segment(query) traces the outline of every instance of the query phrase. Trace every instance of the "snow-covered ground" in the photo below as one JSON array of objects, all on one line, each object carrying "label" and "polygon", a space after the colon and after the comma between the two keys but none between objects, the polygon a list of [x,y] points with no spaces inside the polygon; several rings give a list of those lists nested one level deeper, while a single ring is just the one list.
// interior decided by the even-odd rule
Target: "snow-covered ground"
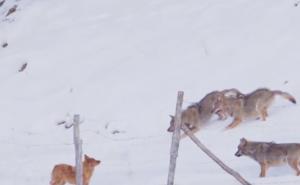
[{"label": "snow-covered ground", "polygon": [[[96,169],[90,184],[119,185],[166,185],[171,135],[165,131],[169,125],[169,114],[174,114],[178,89],[185,92],[184,106],[197,101],[210,91],[235,87],[246,93],[260,87],[265,87],[287,91],[300,99],[300,80],[299,76],[300,62],[300,6],[295,6],[296,0],[126,0],[88,0],[84,1],[58,0],[47,1],[33,0],[7,0],[0,8],[0,44],[7,42],[7,47],[0,47],[0,116],[1,120],[0,139],[0,183],[6,185],[24,184],[29,185],[48,184],[53,166],[58,163],[74,164],[74,152],[72,131],[56,125],[58,121],[71,119],[73,114],[79,113],[84,121],[80,128],[84,152],[102,161],[101,165]],[[300,180],[289,167],[271,168],[266,178],[258,178],[259,168],[257,163],[246,157],[236,158],[234,153],[241,137],[253,140],[284,142],[300,142],[300,123],[297,118],[300,108],[278,97],[270,109],[270,116],[266,122],[252,121],[241,124],[238,128],[228,131],[222,129],[232,121],[216,121],[216,116],[206,128],[197,133],[198,137],[219,157],[253,184],[299,184]],[[195,146],[188,138],[181,142],[176,173],[176,185],[217,184],[235,185],[239,183],[223,171]],[[19,5],[17,11],[6,18],[7,11],[15,4]],[[17,72],[25,62],[29,65],[23,72]]]}]

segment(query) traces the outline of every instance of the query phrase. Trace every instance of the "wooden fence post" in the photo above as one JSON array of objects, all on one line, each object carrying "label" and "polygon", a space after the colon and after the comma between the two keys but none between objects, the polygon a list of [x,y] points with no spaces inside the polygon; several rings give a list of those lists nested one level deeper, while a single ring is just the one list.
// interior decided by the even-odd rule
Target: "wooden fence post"
[{"label": "wooden fence post", "polygon": [[168,178],[167,185],[174,185],[174,181],[176,164],[176,160],[178,155],[179,143],[180,139],[181,121],[181,111],[182,107],[183,99],[184,92],[180,91],[178,92],[176,108],[175,121],[175,129],[172,136],[172,141],[170,153],[170,160]]},{"label": "wooden fence post", "polygon": [[197,146],[205,153],[214,161],[223,169],[228,173],[238,180],[241,184],[246,185],[252,185],[244,179],[241,175],[226,165],[210,151],[209,150],[209,149],[205,147],[206,146],[202,144],[199,139],[192,134],[189,129],[186,125],[182,125],[181,127],[183,130]]},{"label": "wooden fence post", "polygon": [[82,141],[80,138],[79,123],[80,125],[80,117],[77,113],[75,116],[74,114],[73,122],[74,120],[73,127],[74,139],[75,151],[76,169],[76,185],[83,185],[83,175],[82,158]]}]

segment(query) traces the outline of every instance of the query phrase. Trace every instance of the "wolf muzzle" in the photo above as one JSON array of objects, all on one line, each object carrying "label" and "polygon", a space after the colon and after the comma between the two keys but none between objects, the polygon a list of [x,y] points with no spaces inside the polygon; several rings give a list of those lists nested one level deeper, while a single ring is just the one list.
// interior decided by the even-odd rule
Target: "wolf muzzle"
[{"label": "wolf muzzle", "polygon": [[175,128],[171,126],[167,129],[167,132],[174,132]]},{"label": "wolf muzzle", "polygon": [[243,155],[238,151],[235,153],[235,156],[240,157]]}]

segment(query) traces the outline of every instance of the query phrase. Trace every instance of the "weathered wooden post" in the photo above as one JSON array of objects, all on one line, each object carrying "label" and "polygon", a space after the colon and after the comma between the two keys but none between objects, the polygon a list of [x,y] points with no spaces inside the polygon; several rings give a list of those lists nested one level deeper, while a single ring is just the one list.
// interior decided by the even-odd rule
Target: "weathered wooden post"
[{"label": "weathered wooden post", "polygon": [[241,184],[246,185],[252,185],[244,179],[240,174],[232,169],[226,165],[217,157],[207,148],[206,147],[206,146],[202,144],[198,138],[191,133],[189,128],[185,125],[182,125],[181,127],[186,134],[187,135],[188,135],[193,142],[205,153],[214,161],[224,170],[231,175],[241,183]]},{"label": "weathered wooden post", "polygon": [[74,114],[73,123],[74,121],[73,125],[74,141],[75,148],[76,172],[76,185],[83,185],[83,175],[82,158],[82,141],[80,138],[80,132],[79,127],[80,121],[80,117],[77,113],[75,116]]},{"label": "weathered wooden post", "polygon": [[172,136],[172,141],[170,153],[170,160],[168,178],[167,185],[174,185],[175,170],[176,166],[176,161],[178,154],[179,145],[180,139],[181,121],[181,112],[183,100],[184,91],[180,91],[178,92],[176,108],[175,121],[175,129]]}]

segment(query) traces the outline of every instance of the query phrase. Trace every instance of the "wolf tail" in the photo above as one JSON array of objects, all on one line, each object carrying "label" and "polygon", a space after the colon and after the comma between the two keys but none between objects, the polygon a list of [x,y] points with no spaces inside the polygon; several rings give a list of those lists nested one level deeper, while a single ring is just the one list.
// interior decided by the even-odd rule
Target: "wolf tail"
[{"label": "wolf tail", "polygon": [[295,104],[297,103],[295,98],[290,94],[289,93],[278,90],[276,90],[272,92],[276,95],[278,95],[286,99]]}]

